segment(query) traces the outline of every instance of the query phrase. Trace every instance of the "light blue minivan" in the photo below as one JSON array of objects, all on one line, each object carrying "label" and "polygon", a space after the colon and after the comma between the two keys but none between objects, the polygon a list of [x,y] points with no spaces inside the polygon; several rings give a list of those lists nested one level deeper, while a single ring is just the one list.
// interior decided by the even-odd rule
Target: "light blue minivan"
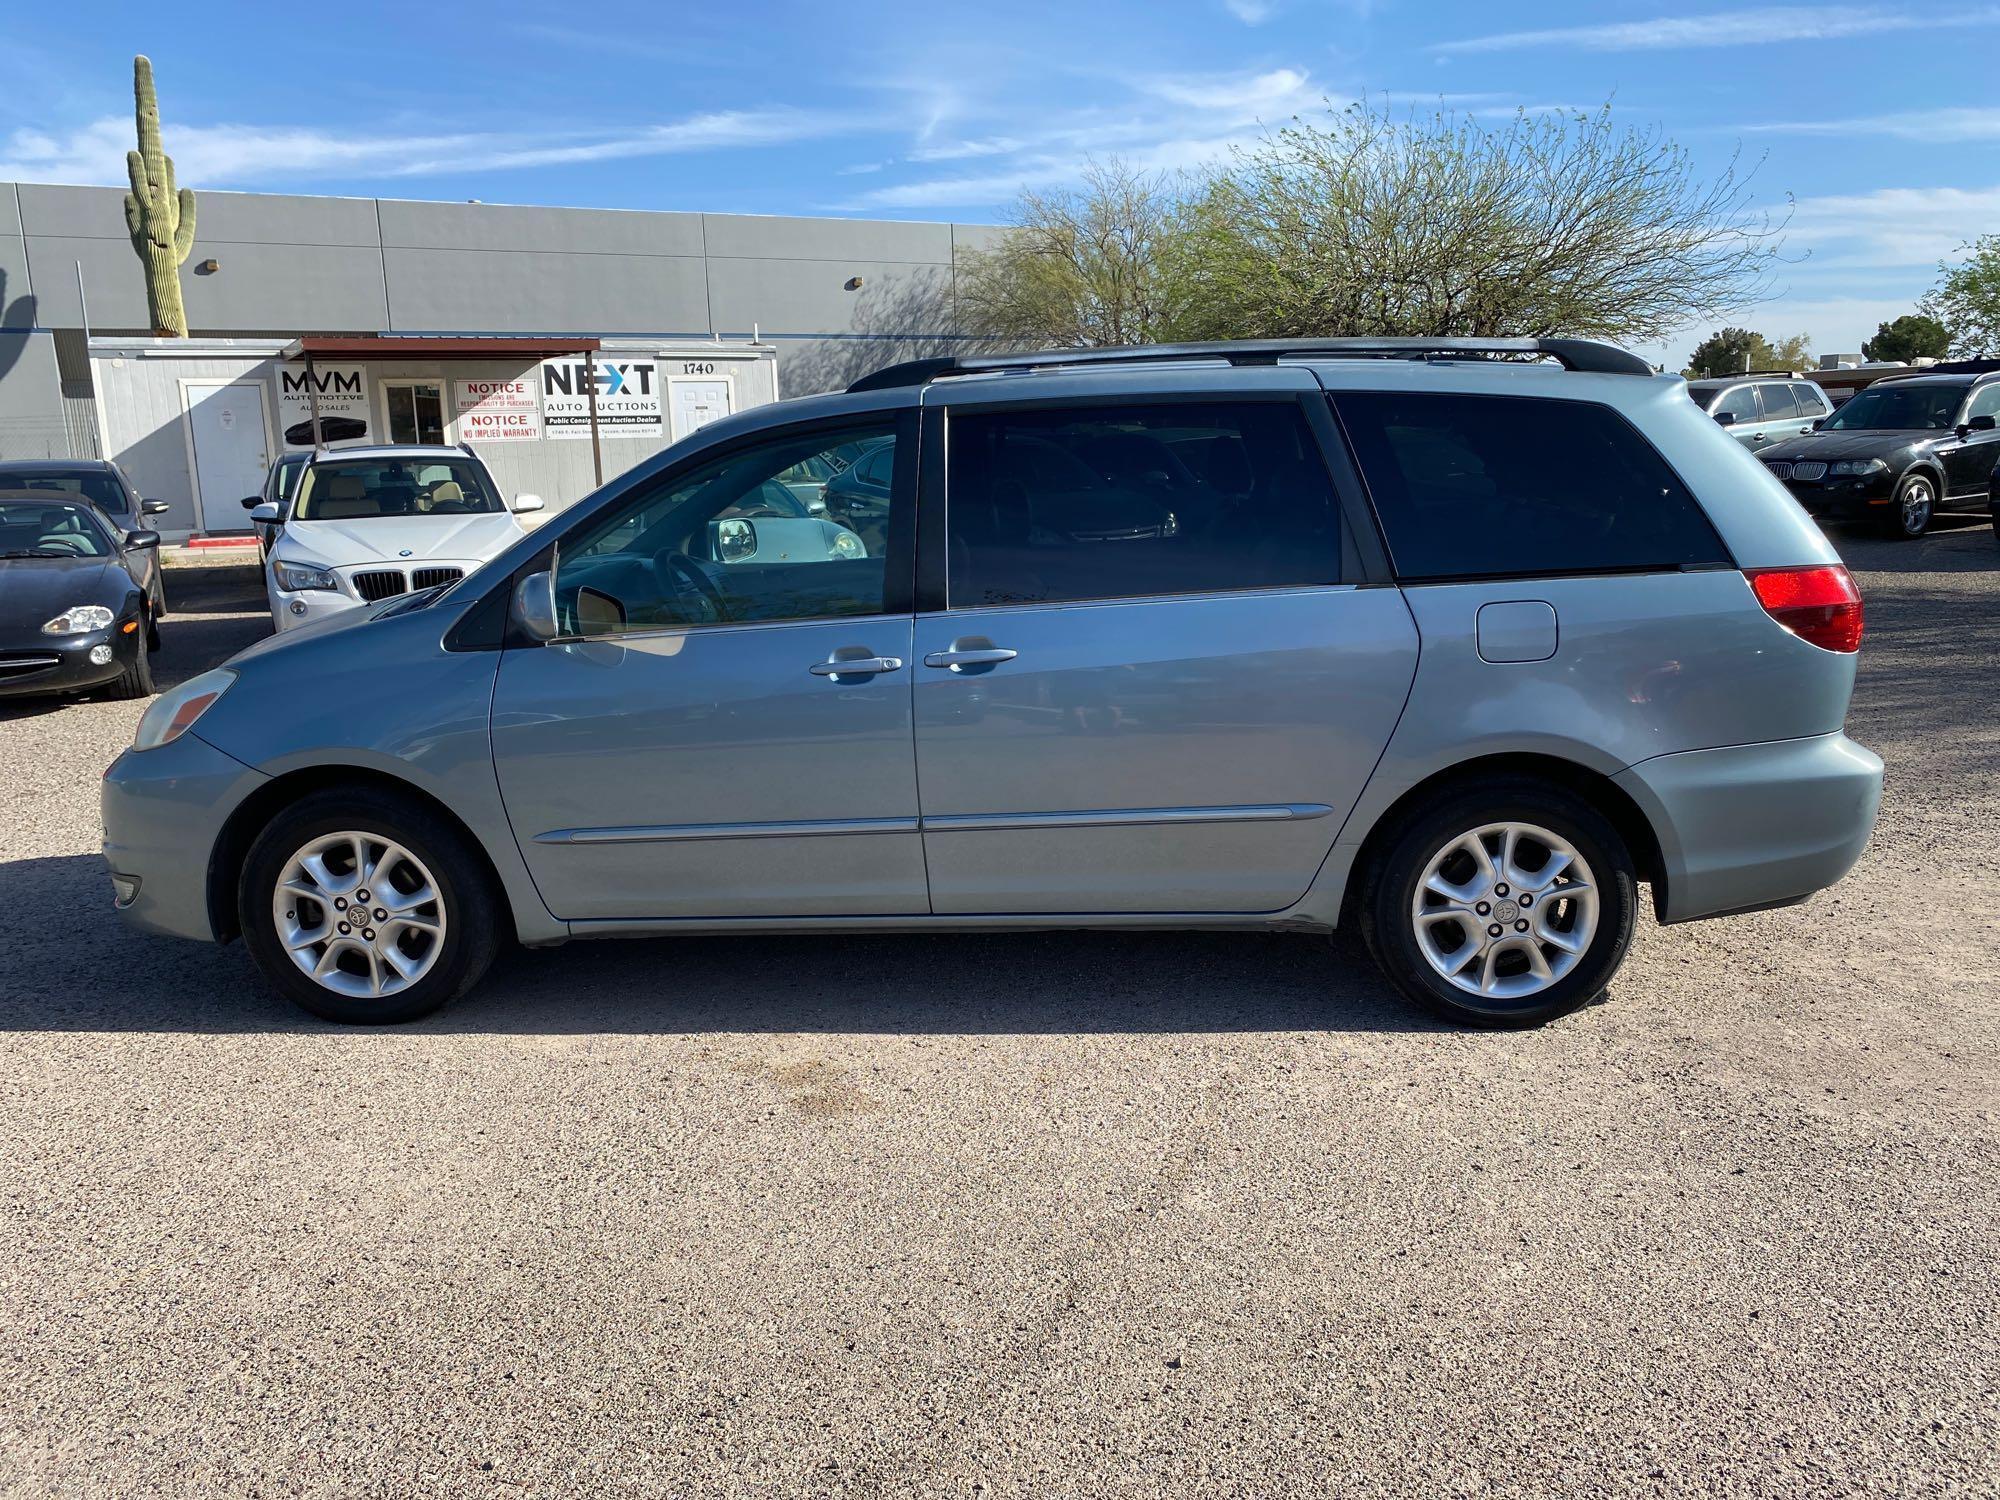
[{"label": "light blue minivan", "polygon": [[[1584,341],[1334,341],[1166,347],[923,361],[717,423],[602,488],[461,581],[270,639],[158,699],[103,784],[105,850],[118,907],[142,928],[206,940],[243,939],[274,986],[315,1012],[345,1022],[407,1021],[467,992],[505,943],[700,932],[1188,926],[1325,932],[1353,922],[1404,994],[1474,1025],[1532,1025],[1601,993],[1626,954],[1644,881],[1665,923],[1802,901],[1853,865],[1875,819],[1882,765],[1842,733],[1862,628],[1861,601],[1834,551],[1783,488],[1668,378],[1625,352]],[[856,546],[788,552],[766,500],[861,453],[887,478],[884,516]]]}]

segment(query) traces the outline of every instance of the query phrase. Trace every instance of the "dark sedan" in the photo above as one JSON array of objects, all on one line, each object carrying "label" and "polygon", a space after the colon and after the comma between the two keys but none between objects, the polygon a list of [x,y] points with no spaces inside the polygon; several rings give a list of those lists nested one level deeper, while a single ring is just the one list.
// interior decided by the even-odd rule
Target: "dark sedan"
[{"label": "dark sedan", "polygon": [[[149,525],[147,519],[170,511],[167,502],[142,499],[120,466],[107,460],[63,459],[0,460],[0,493],[30,494],[52,501],[87,501],[104,514],[113,530],[120,533]],[[151,619],[156,622],[166,614],[166,600],[162,573],[155,554],[144,561],[145,582],[151,601]]]},{"label": "dark sedan", "polygon": [[119,532],[91,504],[54,502],[41,494],[0,491],[0,696],[76,692],[107,686],[115,697],[138,698],[153,692],[149,642],[154,630],[144,568],[157,563],[158,534],[150,531]]},{"label": "dark sedan", "polygon": [[2000,453],[2000,362],[1982,361],[1937,367],[1920,375],[1886,377],[1860,391],[1810,435],[1772,443],[1758,455],[1810,513],[1821,519],[1872,521],[1893,536],[1912,538],[1924,535],[1938,511],[1984,509],[1988,478]]}]

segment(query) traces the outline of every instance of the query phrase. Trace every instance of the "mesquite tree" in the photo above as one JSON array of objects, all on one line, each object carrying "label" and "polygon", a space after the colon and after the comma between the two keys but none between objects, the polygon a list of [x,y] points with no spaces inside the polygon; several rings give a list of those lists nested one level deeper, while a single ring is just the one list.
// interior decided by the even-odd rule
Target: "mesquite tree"
[{"label": "mesquite tree", "polygon": [[1274,130],[1207,172],[1184,178],[1139,178],[1115,165],[1087,176],[1079,192],[1024,196],[1013,235],[962,279],[961,310],[971,328],[1016,341],[1061,344],[1257,337],[1583,335],[1635,341],[1659,338],[1767,295],[1781,252],[1783,218],[1753,208],[1747,175],[1733,159],[1712,177],[1657,131],[1615,127],[1609,111],[1517,113],[1500,125],[1449,112],[1403,116],[1360,104]]},{"label": "mesquite tree", "polygon": [[134,59],[134,88],[138,149],[126,154],[132,190],[124,198],[126,222],[135,249],[145,269],[149,310],[155,334],[185,338],[188,331],[178,270],[190,254],[195,232],[195,200],[191,189],[176,188],[173,161],[164,151],[161,140],[159,114],[150,60],[142,54]]}]

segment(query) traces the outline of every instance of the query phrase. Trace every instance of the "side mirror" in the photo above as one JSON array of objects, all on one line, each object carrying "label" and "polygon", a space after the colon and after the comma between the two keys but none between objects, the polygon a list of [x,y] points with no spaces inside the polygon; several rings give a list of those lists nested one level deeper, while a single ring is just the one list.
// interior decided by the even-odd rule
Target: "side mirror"
[{"label": "side mirror", "polygon": [[252,510],[264,502],[260,494],[243,497],[240,503],[243,509]]},{"label": "side mirror", "polygon": [[1993,414],[1982,414],[1971,417],[1967,426],[1970,431],[1993,431],[2000,423]]},{"label": "side mirror", "polygon": [[1720,426],[1727,427],[1735,425],[1737,418],[1734,412],[1725,410],[1714,413],[1713,420]]},{"label": "side mirror", "polygon": [[253,522],[268,524],[277,524],[281,518],[278,505],[266,502],[260,502],[251,509],[250,515]]},{"label": "side mirror", "polygon": [[171,509],[169,503],[155,500],[142,500],[140,504],[140,514],[145,515],[158,515],[166,513]]},{"label": "side mirror", "polygon": [[525,576],[516,587],[514,602],[515,617],[527,634],[539,641],[553,640],[559,633],[553,571],[541,571]]},{"label": "side mirror", "polygon": [[540,511],[545,507],[542,497],[529,493],[516,494],[511,509],[517,514]]},{"label": "side mirror", "polygon": [[128,549],[146,549],[158,547],[161,541],[160,533],[152,530],[134,530],[125,535],[125,544]]},{"label": "side mirror", "polygon": [[713,523],[714,529],[712,551],[716,560],[725,564],[739,562],[755,555],[758,549],[758,537],[754,522],[740,518],[730,518]]},{"label": "side mirror", "polygon": [[1825,415],[1813,420],[1810,425],[1810,430],[1816,432],[1821,430],[1825,425],[1828,419]]}]

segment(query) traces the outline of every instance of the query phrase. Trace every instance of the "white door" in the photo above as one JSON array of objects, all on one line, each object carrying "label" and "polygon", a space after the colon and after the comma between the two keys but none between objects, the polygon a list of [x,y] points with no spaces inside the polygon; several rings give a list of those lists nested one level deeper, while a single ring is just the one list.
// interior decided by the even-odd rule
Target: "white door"
[{"label": "white door", "polygon": [[264,385],[255,382],[187,381],[183,387],[194,467],[197,530],[242,531],[250,525],[241,498],[261,492],[270,459]]}]

